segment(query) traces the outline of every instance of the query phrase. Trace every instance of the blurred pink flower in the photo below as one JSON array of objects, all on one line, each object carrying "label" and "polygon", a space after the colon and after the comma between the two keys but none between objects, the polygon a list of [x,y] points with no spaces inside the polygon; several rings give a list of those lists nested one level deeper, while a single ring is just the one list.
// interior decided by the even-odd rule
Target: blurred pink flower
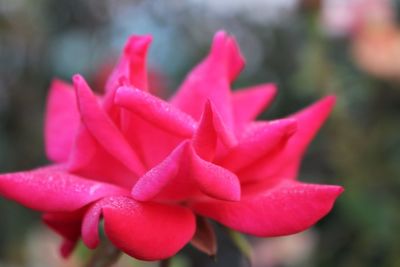
[{"label": "blurred pink flower", "polygon": [[218,32],[215,36],[210,53],[187,77],[173,98],[167,102],[147,92],[146,54],[151,40],[151,36],[132,36],[128,41],[119,62],[109,78],[104,96],[95,95],[80,75],[73,76],[73,86],[57,80],[52,83],[48,100],[45,130],[46,153],[55,164],[35,170],[0,175],[0,194],[33,209],[43,212],[43,220],[50,227],[64,237],[62,252],[65,257],[72,251],[80,237],[89,248],[95,248],[99,243],[98,225],[100,218],[104,219],[104,230],[107,237],[117,248],[138,259],[153,260],[168,258],[176,253],[195,236],[197,215],[211,218],[228,227],[245,233],[263,237],[293,234],[309,228],[330,211],[336,198],[343,190],[340,186],[307,184],[295,180],[304,151],[329,114],[334,103],[334,97],[330,96],[287,118],[273,121],[253,121],[275,96],[275,85],[264,84],[231,92],[230,85],[244,67],[244,61],[234,39],[223,32]]},{"label": "blurred pink flower", "polygon": [[391,0],[327,0],[323,1],[322,16],[323,24],[328,33],[335,35],[350,37],[351,45],[351,51],[354,61],[360,69],[370,74],[379,78],[395,81],[399,82],[400,66],[400,33],[395,18],[395,9]]},{"label": "blurred pink flower", "polygon": [[363,28],[372,24],[381,24],[392,23],[395,21],[395,17],[391,0],[324,0],[322,3],[322,23],[328,33],[335,35],[342,36],[353,35],[359,32]]},{"label": "blurred pink flower", "polygon": [[367,27],[361,31],[357,35],[352,41],[351,51],[354,60],[358,67],[373,76],[380,78],[399,82],[400,70],[400,31],[396,25],[382,25],[378,27]]}]

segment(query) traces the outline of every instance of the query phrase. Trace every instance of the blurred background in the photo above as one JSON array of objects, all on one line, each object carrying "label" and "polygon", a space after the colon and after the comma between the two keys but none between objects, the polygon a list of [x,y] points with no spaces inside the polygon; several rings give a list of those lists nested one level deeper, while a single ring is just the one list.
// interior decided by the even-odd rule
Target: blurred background
[{"label": "blurred background", "polygon": [[[149,55],[152,88],[164,97],[170,96],[189,70],[206,54],[215,31],[224,29],[235,35],[247,60],[246,68],[234,86],[235,88],[262,82],[276,82],[279,87],[279,93],[273,105],[263,114],[263,118],[277,118],[291,113],[328,94],[337,94],[338,101],[334,112],[310,148],[303,162],[300,180],[343,185],[346,189],[331,213],[311,230],[290,237],[263,239],[248,238],[253,248],[253,267],[285,267],[296,266],[351,267],[400,266],[400,30],[398,1],[382,0],[172,0],[168,1],[58,0],[0,0],[0,173],[33,168],[46,163],[43,146],[43,116],[48,85],[55,76],[69,81],[74,72],[83,74],[96,89],[101,89],[108,72],[115,62],[125,41],[130,34],[150,33],[154,36]],[[40,225],[40,215],[4,199],[0,199],[0,267],[22,266],[26,267],[79,266],[88,253],[82,246],[68,261],[62,261],[57,253],[58,238]],[[174,267],[196,266],[249,266],[243,255],[225,232],[217,226],[220,250],[216,262],[188,247],[172,261]],[[117,266],[156,266],[123,256]]]}]

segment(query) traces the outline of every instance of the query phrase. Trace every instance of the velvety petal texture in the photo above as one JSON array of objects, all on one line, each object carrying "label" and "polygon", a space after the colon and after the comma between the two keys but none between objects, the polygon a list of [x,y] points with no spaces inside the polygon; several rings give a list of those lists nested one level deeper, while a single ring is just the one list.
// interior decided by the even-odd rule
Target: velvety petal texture
[{"label": "velvety petal texture", "polygon": [[127,198],[113,198],[110,204],[104,205],[103,210],[105,229],[105,233],[116,246],[130,255],[139,259],[146,260],[156,260],[170,257],[177,253],[181,248],[191,240],[195,232],[195,218],[192,212],[187,208],[176,205],[161,204],[155,203],[139,203]]},{"label": "velvety petal texture", "polygon": [[0,175],[0,194],[6,197],[15,200],[28,207],[37,210],[47,212],[74,211],[88,204],[105,196],[120,195],[126,194],[125,190],[119,187],[112,185],[89,180],[70,174],[66,172],[49,168],[44,168],[35,170]]},{"label": "velvety petal texture", "polygon": [[71,254],[80,238],[89,249],[95,249],[101,241],[98,229],[104,226],[104,233],[114,246],[133,257],[143,260],[161,260],[173,256],[188,243],[213,257],[217,252],[217,241],[210,218],[225,226],[244,233],[265,237],[293,234],[311,227],[328,213],[343,190],[340,186],[309,184],[296,181],[298,171],[304,152],[332,110],[336,97],[329,96],[287,118],[257,122],[256,117],[270,104],[276,93],[276,85],[263,84],[231,91],[231,85],[244,67],[244,59],[235,39],[221,30],[215,35],[206,58],[190,72],[169,102],[148,92],[147,54],[153,37],[147,35],[130,37],[101,95],[95,94],[83,77],[78,74],[73,76],[72,85],[56,80],[51,84],[46,111],[45,134],[46,155],[55,165],[33,170],[0,175],[0,195],[43,213],[43,222],[62,237],[61,254],[65,257]]},{"label": "velvety petal texture", "polygon": [[124,86],[118,89],[115,96],[115,103],[137,114],[145,120],[165,130],[176,134],[182,136],[190,137],[193,133],[197,123],[192,118],[192,117],[158,98],[140,90],[135,88],[131,88]]},{"label": "velvety petal texture", "polygon": [[230,202],[214,200],[200,202],[193,205],[193,209],[200,214],[204,216],[209,217],[233,229],[249,234],[263,237],[284,235],[296,233],[305,230],[313,225],[330,211],[336,198],[343,190],[340,186],[333,186],[306,184],[290,181],[286,181],[262,193],[254,195],[243,197],[240,202]]},{"label": "velvety petal texture", "polygon": [[125,138],[117,128],[101,107],[85,80],[79,75],[75,75],[73,78],[78,101],[78,104],[82,120],[85,126],[98,143],[100,143],[104,149],[128,168],[135,174],[143,173],[143,167],[139,159],[135,153],[130,147]]},{"label": "velvety petal texture", "polygon": [[59,163],[67,161],[69,157],[80,121],[80,117],[75,94],[71,85],[59,80],[54,80],[51,85],[47,101],[45,124],[45,143],[46,153],[49,159]]},{"label": "velvety petal texture", "polygon": [[244,168],[237,171],[244,181],[251,181],[253,182],[266,180],[266,178],[273,179],[295,179],[297,176],[297,172],[301,162],[302,157],[307,147],[328,116],[336,99],[332,96],[328,96],[299,112],[289,117],[297,121],[296,131],[285,146],[277,153],[265,155],[263,158]]}]

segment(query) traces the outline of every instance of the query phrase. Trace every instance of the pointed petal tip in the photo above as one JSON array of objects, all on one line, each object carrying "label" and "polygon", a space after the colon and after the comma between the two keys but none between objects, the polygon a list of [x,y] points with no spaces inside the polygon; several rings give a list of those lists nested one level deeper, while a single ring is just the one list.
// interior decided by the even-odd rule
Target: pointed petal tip
[{"label": "pointed petal tip", "polygon": [[259,114],[265,111],[277,94],[277,88],[276,84],[270,83],[265,83],[243,88],[233,91],[232,98],[234,116],[236,131],[239,133],[244,129],[246,125],[256,119]]},{"label": "pointed petal tip", "polygon": [[229,81],[232,82],[237,77],[244,67],[245,63],[245,60],[242,54],[235,38],[231,36],[224,31],[218,31],[215,35],[211,46],[211,50],[209,55],[216,60],[224,62],[228,77]]},{"label": "pointed petal tip", "polygon": [[231,129],[227,127],[227,126],[222,119],[220,114],[213,103],[210,99],[207,99],[203,109],[203,112],[201,118],[206,118],[208,117],[212,119],[212,122],[217,134],[224,145],[230,148],[235,146],[239,143],[235,135]]},{"label": "pointed petal tip", "polygon": [[272,126],[277,126],[282,129],[286,136],[290,136],[294,134],[297,130],[298,126],[298,122],[297,119],[293,118],[284,118],[286,119],[282,119],[271,121],[270,124]]},{"label": "pointed petal tip", "polygon": [[320,107],[329,110],[329,112],[331,111],[334,106],[336,102],[337,98],[335,95],[327,95],[314,103],[311,107]]},{"label": "pointed petal tip", "polygon": [[335,102],[337,100],[337,96],[333,94],[330,94],[326,96],[325,95],[324,99],[329,99],[331,101]]},{"label": "pointed petal tip", "polygon": [[[74,74],[72,78],[74,88],[77,93],[77,94],[81,94],[85,92],[89,92],[92,93],[92,92],[87,82],[84,77],[80,74]],[[78,96],[78,103],[80,102]]]},{"label": "pointed petal tip", "polygon": [[228,36],[228,34],[226,30],[225,29],[221,29],[217,31],[214,35],[214,39],[221,38]]},{"label": "pointed petal tip", "polygon": [[298,113],[303,113],[309,111],[314,110],[314,112],[321,113],[316,111],[316,110],[320,110],[323,113],[327,113],[328,115],[331,111],[336,102],[337,97],[334,95],[328,95],[314,102],[310,105],[297,112]]},{"label": "pointed petal tip", "polygon": [[81,83],[85,81],[82,75],[80,74],[74,74],[72,77],[73,84],[76,85],[80,85]]},{"label": "pointed petal tip", "polygon": [[277,94],[278,90],[278,85],[275,83],[271,83],[267,84],[265,89],[263,90],[271,96],[271,99],[275,98]]},{"label": "pointed petal tip", "polygon": [[210,99],[208,98],[207,98],[205,103],[204,106],[204,113],[205,111],[210,112],[212,111],[212,107],[213,105]]},{"label": "pointed petal tip", "polygon": [[126,86],[128,85],[125,85],[118,87],[115,92],[114,97],[114,103],[117,104],[121,104],[121,103],[126,96],[126,95],[131,93],[132,87]]},{"label": "pointed petal tip", "polygon": [[55,88],[64,87],[70,87],[71,85],[67,82],[61,79],[57,78],[53,78],[50,83],[50,87],[49,85],[50,90]]},{"label": "pointed petal tip", "polygon": [[63,241],[59,249],[61,255],[64,259],[68,259],[71,255],[76,245],[76,242],[68,240],[63,240]]},{"label": "pointed petal tip", "polygon": [[241,58],[243,58],[241,54],[240,55],[240,50],[237,44],[236,38],[228,33],[228,32],[224,30],[219,30],[221,31],[216,32],[213,38],[212,45],[212,51],[217,50],[224,48],[228,48],[230,49],[237,50],[238,54]]},{"label": "pointed petal tip", "polygon": [[336,196],[337,197],[341,195],[345,190],[346,189],[342,186],[332,185],[332,190]]},{"label": "pointed petal tip", "polygon": [[320,101],[333,106],[335,104],[337,100],[337,96],[332,94],[331,94],[329,95],[328,95],[322,98]]},{"label": "pointed petal tip", "polygon": [[124,48],[124,53],[129,54],[134,52],[139,54],[143,54],[146,53],[148,48],[152,41],[152,36],[150,35],[133,35],[128,38],[128,40]]},{"label": "pointed petal tip", "polygon": [[274,98],[276,96],[278,89],[278,85],[275,83],[264,83],[266,84],[255,85],[254,87],[250,87],[250,88],[254,88],[260,90],[258,91],[265,93],[263,94],[268,95],[272,98]]},{"label": "pointed petal tip", "polygon": [[200,121],[204,120],[207,116],[210,116],[212,119],[215,112],[215,108],[212,102],[209,98],[207,98],[205,103],[204,104],[203,110],[200,119]]},{"label": "pointed petal tip", "polygon": [[336,101],[336,96],[332,95],[329,95],[317,101],[297,112],[290,117],[299,119],[299,127],[301,123],[303,131],[309,133],[305,136],[309,136],[304,140],[310,141],[322,125],[332,111],[333,108]]},{"label": "pointed petal tip", "polygon": [[270,90],[277,91],[278,89],[278,85],[276,83],[272,82],[270,83],[268,83],[264,85],[266,87],[270,89]]}]

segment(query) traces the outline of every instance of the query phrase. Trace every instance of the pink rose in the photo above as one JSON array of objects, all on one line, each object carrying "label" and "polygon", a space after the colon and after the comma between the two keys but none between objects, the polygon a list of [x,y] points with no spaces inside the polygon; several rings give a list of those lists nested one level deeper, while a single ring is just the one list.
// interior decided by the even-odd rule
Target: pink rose
[{"label": "pink rose", "polygon": [[55,164],[30,171],[0,175],[0,194],[25,206],[43,212],[44,223],[64,237],[62,252],[67,257],[80,237],[89,248],[95,248],[99,243],[98,223],[100,219],[104,219],[104,230],[107,237],[117,248],[138,259],[155,260],[167,258],[175,254],[194,237],[196,230],[196,215],[198,227],[204,228],[202,217],[210,218],[232,229],[249,234],[264,237],[287,235],[302,231],[313,225],[330,211],[336,198],[343,190],[340,186],[307,184],[295,180],[304,151],[331,111],[335,99],[331,95],[287,118],[273,121],[253,121],[272,99],[276,90],[274,84],[264,84],[232,92],[230,85],[243,68],[244,62],[234,38],[221,31],[215,35],[210,53],[187,77],[173,98],[167,102],[147,92],[146,56],[151,36],[133,36],[129,39],[118,64],[109,78],[104,96],[95,95],[80,74],[73,77],[73,86],[57,80],[52,83],[48,100],[45,130],[47,155]]}]

